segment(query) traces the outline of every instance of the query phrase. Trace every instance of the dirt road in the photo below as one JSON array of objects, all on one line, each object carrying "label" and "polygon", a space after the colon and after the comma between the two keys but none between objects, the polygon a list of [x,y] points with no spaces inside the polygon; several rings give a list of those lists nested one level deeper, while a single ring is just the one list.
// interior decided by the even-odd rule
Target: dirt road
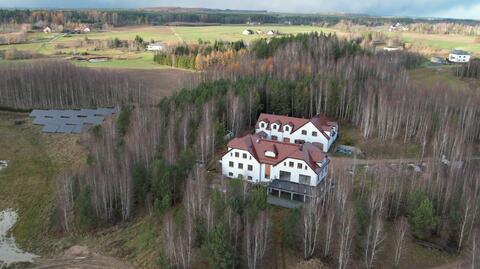
[{"label": "dirt road", "polygon": [[42,257],[34,260],[33,267],[28,268],[43,269],[61,268],[64,269],[133,269],[134,267],[127,263],[111,257],[100,255],[96,253],[92,252],[87,248],[82,246],[74,246],[64,252],[63,256],[47,258]]}]

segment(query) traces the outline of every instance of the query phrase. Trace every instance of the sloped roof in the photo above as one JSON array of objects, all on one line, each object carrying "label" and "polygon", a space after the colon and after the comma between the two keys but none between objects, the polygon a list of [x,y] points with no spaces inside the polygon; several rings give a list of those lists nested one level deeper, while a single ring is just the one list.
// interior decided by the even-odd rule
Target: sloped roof
[{"label": "sloped roof", "polygon": [[[321,149],[310,143],[306,143],[302,145],[264,139],[257,135],[250,134],[246,136],[232,139],[228,144],[229,148],[245,150],[250,152],[258,162],[267,164],[276,165],[286,159],[291,158],[305,161],[313,171],[318,172],[320,168],[317,163],[322,162],[326,157]],[[275,153],[275,157],[269,157],[265,156],[265,151],[271,151]]]},{"label": "sloped roof", "polygon": [[456,49],[455,49],[450,53],[458,55],[470,55],[470,53],[464,50]]},{"label": "sloped roof", "polygon": [[292,117],[280,115],[261,113],[257,121],[256,126],[257,127],[259,127],[259,123],[262,121],[269,123],[274,123],[274,122],[279,124],[281,129],[284,125],[291,125],[292,127],[292,132],[296,131],[299,128],[309,122],[309,120],[308,119]]},{"label": "sloped roof", "polygon": [[[285,125],[292,125],[292,132],[294,132],[309,122],[311,122],[327,139],[331,138],[324,132],[330,131],[332,127],[338,127],[337,122],[333,121],[324,115],[320,114],[310,119],[299,118],[280,115],[261,113],[258,119],[256,124],[256,128],[258,128],[261,121],[269,123],[275,123],[279,124],[281,129]],[[269,125],[266,129],[270,129]]]}]

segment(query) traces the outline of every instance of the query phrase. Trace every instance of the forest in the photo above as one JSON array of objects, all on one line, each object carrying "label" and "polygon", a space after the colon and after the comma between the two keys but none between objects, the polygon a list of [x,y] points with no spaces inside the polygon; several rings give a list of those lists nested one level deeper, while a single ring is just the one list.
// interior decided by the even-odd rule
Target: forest
[{"label": "forest", "polygon": [[[406,243],[411,241],[434,245],[442,250],[463,255],[468,258],[474,269],[478,264],[480,229],[480,173],[477,160],[480,137],[480,97],[477,91],[460,91],[441,85],[434,88],[418,87],[409,83],[408,69],[419,65],[421,56],[410,53],[376,53],[363,48],[353,40],[343,40],[333,35],[313,33],[272,39],[271,43],[261,39],[243,54],[234,56],[230,61],[212,64],[202,72],[203,83],[192,89],[184,89],[154,106],[142,106],[142,98],[124,90],[113,96],[108,85],[95,102],[119,102],[123,107],[118,116],[84,134],[81,143],[88,150],[87,165],[81,172],[64,171],[56,176],[56,207],[52,217],[52,229],[60,233],[86,232],[130,221],[146,212],[152,213],[161,224],[158,249],[158,268],[195,268],[200,264],[209,268],[266,268],[272,249],[272,226],[281,225],[286,246],[306,260],[317,259],[335,268],[383,268],[386,241],[394,242],[394,266],[398,266],[404,258]],[[307,117],[320,113],[357,126],[364,138],[375,138],[387,143],[396,140],[421,144],[420,161],[426,163],[426,172],[418,174],[404,167],[357,167],[352,171],[347,171],[339,164],[331,169],[329,178],[318,194],[321,198],[306,204],[299,210],[292,210],[284,223],[273,223],[272,216],[277,209],[266,204],[265,189],[261,186],[251,186],[240,180],[229,181],[224,192],[208,187],[216,178],[214,162],[225,146],[225,135],[229,130],[237,136],[253,126],[260,112]],[[42,106],[43,102],[13,95],[3,106],[15,108]],[[47,101],[60,106],[91,105],[93,100],[62,95],[65,99]],[[50,96],[47,90],[28,94],[38,99]],[[35,74],[56,77],[55,73],[44,74],[41,68],[35,68]],[[80,76],[84,71],[57,63],[64,70],[74,69]],[[12,72],[9,86],[21,83]],[[67,79],[65,89],[77,89]],[[25,66],[22,72],[33,72]]]},{"label": "forest", "polygon": [[[334,25],[342,21],[347,21],[352,24],[370,26],[379,26],[387,24],[401,23],[405,24],[416,23],[440,24],[465,25],[478,26],[478,22],[471,20],[436,19],[408,18],[406,17],[400,18],[377,17],[365,15],[361,15],[309,14],[288,14],[264,12],[228,11],[211,10],[207,9],[201,10],[194,10],[188,9],[182,10],[174,9],[170,11],[167,9],[158,11],[146,9],[94,10],[41,10],[19,9],[0,9],[0,22],[4,24],[11,23],[21,24],[24,23],[29,23],[36,27],[43,27],[47,25],[65,25],[71,23],[86,23],[94,25],[98,28],[105,24],[116,26],[135,25],[161,25],[178,22],[195,23],[244,24],[248,22],[252,22],[268,24],[289,22],[287,23],[296,25],[307,24],[311,24]],[[418,25],[414,28],[419,29]]]}]

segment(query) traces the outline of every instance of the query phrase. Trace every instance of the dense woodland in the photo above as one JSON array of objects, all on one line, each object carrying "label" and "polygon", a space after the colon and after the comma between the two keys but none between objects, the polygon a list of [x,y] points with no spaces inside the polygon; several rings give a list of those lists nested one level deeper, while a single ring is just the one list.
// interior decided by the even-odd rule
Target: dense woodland
[{"label": "dense woodland", "polygon": [[170,66],[187,69],[204,70],[213,65],[221,64],[222,65],[227,65],[235,58],[245,54],[246,46],[242,40],[234,42],[216,41],[212,44],[211,42],[199,40],[198,45],[190,45],[184,44],[176,46],[169,51],[164,51],[156,53],[153,60],[158,64]]},{"label": "dense woodland", "polygon": [[[403,166],[362,168],[358,167],[351,173],[339,164],[333,166],[324,189],[318,194],[321,198],[305,205],[301,210],[294,210],[281,226],[286,245],[305,259],[318,258],[336,268],[383,268],[383,258],[386,239],[394,242],[395,265],[401,263],[407,242],[413,240],[434,245],[443,250],[462,253],[476,266],[480,233],[480,171],[473,157],[477,155],[480,136],[480,100],[477,92],[459,92],[441,85],[434,88],[417,88],[408,83],[407,69],[419,64],[419,55],[405,53],[375,54],[364,50],[354,42],[320,34],[308,34],[271,41],[261,40],[244,55],[227,64],[212,65],[204,74],[205,82],[193,89],[185,89],[161,101],[158,107],[125,106],[117,119],[95,128],[82,139],[89,152],[86,171],[75,174],[64,172],[57,177],[57,228],[69,233],[78,229],[87,230],[129,220],[146,209],[162,220],[162,236],[158,251],[160,268],[191,268],[200,262],[211,268],[261,268],[266,264],[263,258],[272,250],[272,214],[276,209],[265,205],[265,190],[260,186],[249,186],[238,180],[228,181],[225,193],[206,187],[217,177],[215,173],[204,171],[215,159],[215,153],[225,146],[224,136],[227,130],[240,134],[253,125],[259,113],[264,112],[306,117],[321,113],[357,125],[365,138],[379,138],[384,141],[400,140],[421,144],[421,158],[427,164],[425,173],[415,173]],[[395,227],[387,234],[387,227]],[[450,161],[441,162],[442,156]]]},{"label": "dense woodland", "polygon": [[[344,20],[355,25],[378,26],[400,22],[404,24],[419,23],[414,29],[429,29],[428,31],[436,33],[446,25],[449,33],[460,25],[478,26],[478,22],[473,20],[438,19],[434,20],[418,18],[398,18],[376,17],[364,15],[304,14],[299,15],[262,12],[208,10],[182,9],[174,9],[170,10],[166,9],[160,10],[142,10],[138,9],[110,10],[39,10],[17,9],[0,9],[0,23],[32,24],[33,28],[39,28],[48,25],[65,25],[79,23],[86,23],[91,24],[98,28],[102,28],[105,24],[114,26],[147,24],[158,25],[178,22],[193,23],[243,24],[248,22],[263,23],[270,23],[307,24],[334,25]],[[436,23],[440,24],[435,27],[425,26],[426,23],[431,25]]]}]

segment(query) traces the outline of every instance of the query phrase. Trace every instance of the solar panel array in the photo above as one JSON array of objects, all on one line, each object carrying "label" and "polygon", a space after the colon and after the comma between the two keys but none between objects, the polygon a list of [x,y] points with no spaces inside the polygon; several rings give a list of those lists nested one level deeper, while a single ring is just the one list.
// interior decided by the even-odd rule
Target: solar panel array
[{"label": "solar panel array", "polygon": [[33,124],[38,125],[43,125],[42,133],[80,133],[87,129],[87,126],[101,124],[106,116],[113,114],[118,113],[118,108],[99,108],[97,109],[64,110],[34,110],[30,113],[30,117],[34,117]]}]

